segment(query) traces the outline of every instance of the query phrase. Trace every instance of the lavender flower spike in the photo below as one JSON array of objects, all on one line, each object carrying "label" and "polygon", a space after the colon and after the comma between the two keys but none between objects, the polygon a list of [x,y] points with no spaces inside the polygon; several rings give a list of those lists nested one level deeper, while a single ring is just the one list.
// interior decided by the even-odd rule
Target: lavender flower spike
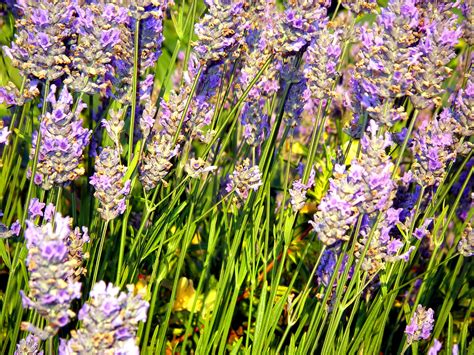
[{"label": "lavender flower spike", "polygon": [[308,190],[314,185],[315,181],[315,171],[313,167],[307,183],[304,184],[301,179],[294,181],[290,190],[289,188],[289,193],[291,197],[291,204],[294,212],[298,211],[304,207],[306,200],[306,194]]},{"label": "lavender flower spike", "polygon": [[313,227],[322,243],[328,246],[332,245],[340,240],[345,241],[349,239],[348,231],[356,221],[359,214],[357,206],[357,188],[350,180],[344,166],[336,165],[334,168],[334,176],[330,181],[330,185],[328,193],[324,196],[319,205],[318,210],[314,216],[314,221],[309,222]]},{"label": "lavender flower spike", "polygon": [[408,344],[418,341],[422,339],[427,339],[430,337],[434,324],[434,312],[431,308],[427,309],[421,305],[418,305],[410,321],[405,330],[405,334],[407,335],[407,340]]},{"label": "lavender flower spike", "polygon": [[246,26],[245,14],[243,10],[243,1],[239,0],[230,2],[219,0],[207,0],[205,1],[209,8],[209,12],[195,26],[195,30],[198,40],[195,50],[201,63],[206,64],[219,61],[226,57],[241,45],[244,41],[244,33]]},{"label": "lavender flower spike", "polygon": [[47,79],[51,81],[55,80],[64,75],[71,60],[67,55],[65,42],[71,34],[71,21],[73,6],[71,0],[61,1],[57,0],[47,1],[25,0],[23,1],[18,1],[16,6],[20,9],[23,16],[15,21],[17,30],[14,41],[11,48],[3,47],[6,55],[10,57],[14,66],[18,68],[24,77],[35,77],[39,79]]},{"label": "lavender flower spike", "polygon": [[66,325],[75,314],[69,309],[73,300],[81,297],[81,283],[73,279],[77,262],[69,257],[69,241],[71,233],[71,218],[62,216],[58,213],[55,218],[54,225],[49,223],[40,227],[35,226],[32,221],[26,221],[27,227],[25,234],[26,243],[28,250],[28,256],[26,261],[30,275],[28,296],[21,292],[24,307],[34,309],[48,321],[44,329],[40,329],[29,323],[22,323],[22,329],[29,331],[44,340],[55,335],[60,328]]},{"label": "lavender flower spike", "polygon": [[245,159],[241,165],[236,166],[235,171],[230,175],[230,180],[226,186],[226,191],[228,192],[235,191],[239,200],[244,202],[248,197],[249,191],[252,190],[256,191],[262,184],[261,177],[261,173],[257,165],[253,166],[250,165],[250,159]]},{"label": "lavender flower spike", "polygon": [[119,154],[117,150],[109,147],[105,147],[96,159],[95,166],[95,173],[90,179],[90,183],[95,189],[94,197],[99,200],[99,206],[98,210],[102,218],[107,221],[114,219],[125,211],[126,206],[125,201],[130,191],[131,180],[123,181],[126,169],[121,163]]},{"label": "lavender flower spike", "polygon": [[337,74],[336,70],[339,59],[342,53],[341,45],[341,32],[337,31],[332,33],[326,27],[319,32],[318,37],[311,42],[306,53],[306,64],[304,70],[304,75],[306,79],[306,83],[309,96],[315,99],[327,99],[335,95],[333,88],[335,86]]},{"label": "lavender flower spike", "polygon": [[139,169],[139,179],[146,191],[149,191],[156,187],[158,183],[162,182],[172,167],[171,160],[178,154],[180,146],[178,145],[173,145],[173,138],[163,132],[161,133],[157,133],[153,136],[151,141],[146,146],[146,150]]},{"label": "lavender flower spike", "polygon": [[[34,181],[37,185],[41,185],[43,189],[49,190],[55,185],[64,185],[76,179],[80,176],[84,174],[84,169],[81,165],[84,150],[90,141],[91,131],[82,127],[82,121],[79,116],[85,105],[81,101],[74,112],[70,109],[73,103],[73,99],[66,86],[62,90],[57,101],[53,94],[49,96],[48,100],[52,105],[52,109],[42,118],[40,128],[41,136],[39,150],[37,169]],[[30,159],[34,156],[36,148],[36,139],[37,131],[33,136],[33,142],[30,154]],[[54,94],[56,86],[52,85],[51,89]]]},{"label": "lavender flower spike", "polygon": [[140,354],[135,338],[139,323],[146,321],[149,304],[144,300],[141,292],[136,293],[133,285],[127,286],[127,292],[120,292],[119,288],[110,283],[107,285],[103,280],[94,285],[91,291],[89,300],[79,311],[79,320],[83,323],[80,329],[71,331],[71,340],[63,341],[60,348],[59,354],[121,354]]},{"label": "lavender flower spike", "polygon": [[42,355],[45,353],[42,351],[40,351],[40,339],[35,336],[31,334],[30,334],[25,338],[20,340],[20,341],[17,345],[14,355]]}]

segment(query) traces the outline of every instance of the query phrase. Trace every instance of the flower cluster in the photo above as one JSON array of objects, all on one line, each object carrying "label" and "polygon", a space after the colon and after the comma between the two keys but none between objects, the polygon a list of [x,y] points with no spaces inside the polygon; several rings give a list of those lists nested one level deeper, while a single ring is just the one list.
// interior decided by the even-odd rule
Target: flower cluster
[{"label": "flower cluster", "polygon": [[13,65],[20,70],[25,77],[34,77],[40,79],[56,80],[62,76],[67,72],[70,59],[66,52],[66,47],[65,42],[71,35],[71,23],[74,6],[74,1],[62,1],[56,0],[39,2],[34,0],[19,1],[17,5],[23,15],[15,21],[17,30],[14,41],[11,48],[3,47],[4,52],[12,59]]},{"label": "flower cluster", "polygon": [[51,222],[38,228],[32,221],[27,221],[27,227],[25,234],[28,250],[27,265],[30,276],[29,281],[29,292],[27,297],[22,290],[21,293],[24,307],[34,309],[48,321],[44,329],[40,329],[29,323],[22,323],[22,329],[27,330],[44,340],[56,334],[59,329],[69,323],[70,319],[75,315],[70,308],[72,301],[81,297],[81,283],[77,280],[76,275],[78,269],[83,262],[77,258],[82,255],[76,251],[76,257],[72,257],[70,253],[70,245],[77,239],[87,239],[86,235],[82,237],[79,231],[71,231],[71,218],[55,214],[54,226]]},{"label": "flower cluster", "polygon": [[42,351],[40,351],[40,339],[35,336],[31,334],[30,334],[25,338],[20,340],[20,341],[17,345],[14,355],[42,355],[45,353]]},{"label": "flower cluster", "polygon": [[222,0],[205,0],[208,7],[208,12],[195,27],[195,32],[198,38],[198,42],[195,48],[199,61],[203,64],[207,64],[219,61],[227,57],[229,53],[235,52],[238,47],[243,44],[244,34],[247,26],[243,8],[244,2],[240,0],[230,2]]},{"label": "flower cluster", "polygon": [[348,240],[347,232],[357,219],[360,214],[365,214],[372,218],[378,211],[385,211],[391,206],[395,193],[395,184],[390,177],[393,166],[388,155],[385,152],[385,148],[392,143],[388,135],[382,136],[377,133],[378,128],[374,121],[370,121],[369,136],[365,135],[361,141],[362,151],[361,158],[353,160],[350,168],[347,172],[344,166],[336,165],[334,169],[335,173],[334,179],[330,180],[330,187],[328,193],[322,200],[314,217],[314,221],[310,221],[322,242],[327,245],[331,245],[340,240]]},{"label": "flower cluster", "polygon": [[421,124],[418,130],[414,135],[411,149],[415,158],[412,167],[413,177],[417,183],[423,186],[429,186],[438,185],[443,179],[446,173],[446,165],[456,157],[456,150],[454,144],[454,134],[456,131],[457,125],[453,118],[449,109],[446,109],[440,114],[439,119],[435,118],[431,121],[426,121]]},{"label": "flower cluster", "polygon": [[290,201],[294,212],[296,212],[303,208],[307,199],[306,194],[308,190],[314,185],[315,181],[315,176],[316,172],[313,168],[307,182],[303,184],[303,180],[301,179],[294,181],[290,190],[289,188],[289,193],[291,197]]},{"label": "flower cluster", "polygon": [[173,138],[166,134],[156,133],[151,140],[146,146],[146,151],[143,157],[142,162],[140,165],[140,173],[139,178],[146,191],[149,191],[156,187],[158,183],[162,182],[172,167],[171,160],[178,154],[180,146],[178,145],[173,145]]},{"label": "flower cluster", "polygon": [[277,54],[285,56],[299,52],[311,42],[317,35],[319,28],[326,20],[327,9],[319,4],[318,0],[298,0],[300,1],[291,0],[288,4],[283,14],[275,13],[278,17],[273,28],[270,30],[273,32],[271,37],[274,50]]},{"label": "flower cluster", "polygon": [[408,344],[418,341],[422,339],[427,339],[430,337],[434,324],[434,312],[431,308],[427,309],[421,305],[418,305],[410,321],[405,330],[405,334],[407,335],[407,340]]},{"label": "flower cluster", "polygon": [[130,191],[131,180],[124,181],[126,167],[121,164],[120,155],[116,149],[109,147],[105,147],[96,159],[95,166],[95,173],[90,179],[90,183],[95,189],[94,197],[99,201],[98,211],[103,219],[107,221],[114,219],[125,211],[126,206],[125,201]]},{"label": "flower cluster", "polygon": [[412,89],[414,72],[421,70],[417,63],[418,54],[415,46],[419,37],[418,30],[420,14],[414,0],[396,0],[390,2],[383,10],[372,28],[360,27],[359,31],[362,47],[358,54],[358,59],[352,80],[355,112],[357,116],[366,111],[375,119],[391,127],[399,116],[390,114],[392,104],[394,99],[407,95],[411,95]]},{"label": "flower cluster", "polygon": [[91,299],[80,309],[78,317],[81,322],[81,328],[71,331],[71,339],[62,342],[60,349],[60,354],[83,354],[88,353],[119,354],[138,354],[139,350],[135,339],[139,323],[146,321],[149,304],[143,298],[142,293],[135,293],[133,285],[127,286],[127,292],[120,292],[119,288],[110,283],[107,285],[103,280],[94,285],[89,295]]},{"label": "flower cluster", "polygon": [[33,136],[33,142],[30,155],[30,159],[34,157],[37,148],[36,143],[38,133],[40,136],[38,160],[34,182],[38,185],[47,190],[51,189],[54,186],[60,186],[75,180],[80,176],[84,174],[84,169],[81,165],[81,161],[84,151],[90,140],[91,131],[82,127],[82,121],[79,115],[85,106],[81,101],[77,103],[75,109],[70,107],[73,105],[73,98],[65,85],[56,101],[54,94],[56,90],[56,86],[52,85],[50,94],[47,101],[43,105],[52,104],[51,112],[47,112],[41,119],[40,132],[36,132]]},{"label": "flower cluster", "polygon": [[421,30],[422,33],[420,42],[417,48],[418,65],[420,69],[415,72],[414,77],[414,95],[411,96],[411,100],[415,107],[422,109],[433,103],[437,105],[441,105],[440,98],[444,91],[442,84],[451,70],[445,66],[455,57],[454,48],[463,32],[451,10],[455,3],[434,4],[429,2],[424,2],[423,5],[426,6],[423,12],[424,16],[423,20],[424,24]]},{"label": "flower cluster", "polygon": [[306,52],[306,62],[304,72],[309,97],[320,100],[329,98],[334,96],[334,91],[337,75],[336,71],[339,59],[342,53],[341,42],[341,31],[331,32],[326,26],[323,29],[318,32],[318,36],[313,39]]},{"label": "flower cluster", "polygon": [[239,203],[245,201],[248,197],[249,191],[252,190],[257,191],[262,184],[261,177],[261,173],[259,167],[256,165],[252,167],[249,159],[245,159],[241,164],[237,165],[233,173],[229,176],[229,180],[225,188],[227,193],[234,192],[238,196]]}]

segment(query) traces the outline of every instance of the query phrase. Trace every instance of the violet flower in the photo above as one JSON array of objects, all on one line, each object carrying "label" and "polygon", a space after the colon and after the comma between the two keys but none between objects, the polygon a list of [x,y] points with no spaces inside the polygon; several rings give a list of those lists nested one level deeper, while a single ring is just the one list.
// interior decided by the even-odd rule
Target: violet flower
[{"label": "violet flower", "polygon": [[180,145],[173,145],[173,138],[165,133],[161,132],[159,133],[155,133],[150,141],[146,145],[145,151],[139,169],[139,179],[146,191],[149,191],[155,188],[166,177],[173,165],[170,161],[179,153]]},{"label": "violet flower", "polygon": [[99,202],[98,210],[102,218],[106,221],[114,219],[125,211],[126,207],[125,201],[130,191],[131,180],[124,181],[126,167],[121,164],[120,156],[117,150],[109,147],[105,147],[96,159],[95,166],[95,173],[90,179],[90,183],[95,189],[94,196]]},{"label": "violet flower", "polygon": [[198,40],[195,49],[199,60],[203,65],[219,61],[231,55],[238,47],[242,45],[245,31],[247,26],[245,16],[243,9],[243,1],[239,0],[230,2],[223,0],[204,0],[208,8],[208,12],[194,27]]},{"label": "violet flower", "polygon": [[45,353],[41,350],[40,352],[40,339],[32,334],[28,334],[26,338],[21,339],[17,345],[15,350],[14,355],[42,355]]},{"label": "violet flower", "polygon": [[70,310],[71,302],[81,297],[81,283],[72,278],[78,263],[70,258],[68,245],[70,240],[72,220],[68,217],[63,217],[58,213],[55,218],[54,224],[48,223],[40,227],[35,226],[32,221],[27,221],[27,228],[25,232],[26,243],[28,250],[28,256],[26,262],[30,276],[28,297],[22,290],[21,294],[24,307],[34,309],[47,320],[45,328],[41,329],[29,323],[22,323],[22,329],[29,331],[44,340],[55,335],[60,328],[66,325],[75,314]]},{"label": "violet flower", "polygon": [[130,29],[130,19],[127,9],[111,3],[105,4],[95,2],[80,6],[76,4],[75,8],[77,15],[74,20],[73,27],[78,36],[78,41],[71,46],[71,56],[72,60],[70,74],[65,82],[76,91],[91,94],[100,93],[104,96],[111,96],[110,88],[113,84],[116,90],[113,96],[126,102],[129,98],[129,91],[131,83],[132,64],[133,54],[133,35]]},{"label": "violet flower", "polygon": [[341,31],[336,31],[331,33],[326,26],[318,32],[318,36],[311,41],[306,53],[306,63],[304,69],[304,75],[306,79],[308,94],[312,99],[326,100],[335,95],[335,87],[337,75],[336,69],[342,52],[341,43]]},{"label": "violet flower", "polygon": [[402,109],[397,107],[392,108],[393,101],[397,98],[412,94],[413,88],[413,71],[419,70],[417,61],[419,56],[414,50],[414,46],[418,40],[418,23],[420,15],[414,0],[394,0],[389,2],[387,7],[383,8],[372,28],[365,26],[359,28],[360,39],[363,46],[358,53],[358,58],[352,78],[353,106],[356,118],[366,112],[379,123],[392,127],[396,121],[404,117]]},{"label": "violet flower", "polygon": [[45,1],[26,0],[17,3],[17,5],[21,11],[22,16],[16,20],[16,32],[14,40],[10,48],[4,46],[3,49],[6,55],[11,58],[13,65],[20,70],[23,76],[29,78],[34,77],[39,79],[52,81],[57,79],[64,75],[70,62],[69,58],[66,51],[66,43],[71,34],[71,23],[73,11],[73,0],[61,1],[57,0]]},{"label": "violet flower", "polygon": [[[37,167],[34,179],[35,184],[39,185],[44,189],[48,190],[55,186],[61,186],[76,180],[79,176],[83,175],[85,171],[81,164],[84,151],[90,140],[91,131],[82,127],[82,121],[80,117],[80,113],[86,105],[79,101],[74,112],[72,111],[73,99],[66,86],[62,89],[58,100],[53,96],[56,88],[53,84],[48,100],[52,105],[51,111],[46,114],[41,120],[40,129],[41,133]],[[33,142],[30,154],[30,158],[34,157],[36,148],[36,139],[37,131],[33,136]]]},{"label": "violet flower", "polygon": [[416,49],[415,56],[418,57],[418,68],[414,73],[414,82],[415,94],[411,96],[411,100],[414,106],[419,109],[424,108],[433,103],[436,105],[441,105],[441,100],[440,96],[445,92],[442,86],[450,71],[446,66],[455,56],[454,47],[457,43],[462,33],[461,28],[457,22],[457,18],[451,10],[452,6],[456,3],[451,3],[436,4],[428,2],[422,3],[426,7],[423,12],[423,17],[424,25],[422,29],[422,37]]},{"label": "violet flower", "polygon": [[46,204],[42,202],[40,202],[38,198],[32,198],[29,203],[28,212],[28,216],[30,219],[34,219],[37,217],[42,217],[43,215],[43,210]]},{"label": "violet flower", "polygon": [[307,199],[306,194],[308,190],[314,186],[315,180],[315,171],[313,167],[307,183],[303,183],[302,179],[297,180],[292,183],[292,188],[288,190],[291,197],[290,201],[292,206],[293,211],[296,212],[303,208]]},{"label": "violet flower", "polygon": [[429,338],[434,325],[434,312],[431,308],[427,309],[421,305],[418,305],[410,321],[405,330],[405,334],[407,335],[407,343],[410,344],[414,342]]},{"label": "violet flower", "polygon": [[250,190],[257,191],[262,184],[261,177],[262,177],[258,165],[251,166],[249,159],[245,159],[242,163],[236,166],[234,172],[229,176],[229,180],[225,188],[226,192],[230,193],[230,192],[234,191],[237,196],[236,203],[239,205],[246,200],[247,200]]},{"label": "violet flower", "polygon": [[120,292],[119,288],[110,283],[107,285],[103,280],[93,286],[90,292],[88,302],[83,305],[78,316],[82,326],[78,329],[71,331],[71,339],[62,341],[59,353],[64,354],[81,353],[79,354],[91,353],[140,354],[136,341],[136,335],[140,321],[145,323],[149,305],[140,292],[136,293],[133,285],[127,285],[127,292]]}]

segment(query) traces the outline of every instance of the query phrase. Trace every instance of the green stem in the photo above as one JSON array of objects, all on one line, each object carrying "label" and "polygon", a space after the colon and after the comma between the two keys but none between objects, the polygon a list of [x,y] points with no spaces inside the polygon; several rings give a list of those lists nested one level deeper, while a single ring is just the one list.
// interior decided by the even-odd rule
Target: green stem
[{"label": "green stem", "polygon": [[98,273],[100,266],[101,256],[103,251],[103,247],[104,245],[109,221],[105,221],[103,227],[100,240],[99,245],[98,253],[96,258],[94,268],[92,281],[90,285],[90,289],[91,288],[95,285],[97,279]]},{"label": "green stem", "polygon": [[132,159],[133,151],[133,143],[134,133],[135,119],[137,107],[137,89],[138,85],[139,57],[139,41],[140,27],[140,23],[139,19],[136,19],[134,37],[134,63],[133,67],[132,88],[131,108],[130,123],[129,132],[128,151],[127,164],[129,167]]}]

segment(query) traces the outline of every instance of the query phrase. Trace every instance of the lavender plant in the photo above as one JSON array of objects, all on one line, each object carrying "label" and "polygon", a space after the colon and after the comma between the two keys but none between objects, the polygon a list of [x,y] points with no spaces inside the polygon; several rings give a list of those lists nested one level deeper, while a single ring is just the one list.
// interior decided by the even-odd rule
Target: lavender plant
[{"label": "lavender plant", "polygon": [[276,353],[300,354],[400,354],[473,353],[470,339],[474,208],[472,10],[469,2],[410,0],[362,1],[296,0],[73,1],[25,0],[0,4],[0,354]]}]

